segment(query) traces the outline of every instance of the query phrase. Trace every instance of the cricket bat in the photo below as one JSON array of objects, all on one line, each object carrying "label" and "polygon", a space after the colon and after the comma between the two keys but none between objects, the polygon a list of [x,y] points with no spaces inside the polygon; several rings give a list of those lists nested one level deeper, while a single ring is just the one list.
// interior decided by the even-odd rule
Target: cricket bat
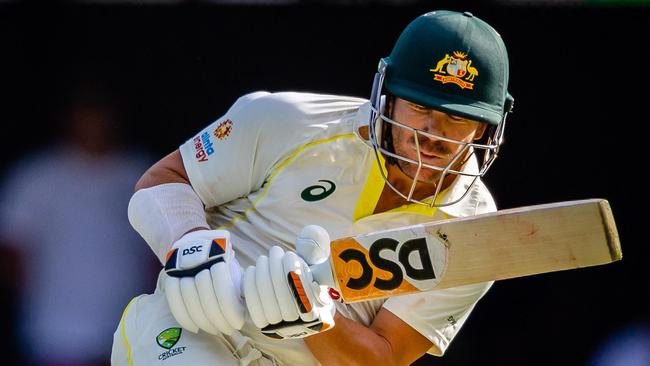
[{"label": "cricket bat", "polygon": [[424,291],[442,289],[495,280],[499,280],[610,263],[622,259],[622,253],[614,218],[608,201],[601,199],[560,202],[502,210],[492,213],[409,226],[338,239],[331,242],[331,254],[329,260],[310,267],[316,281],[338,291],[329,293],[335,298],[339,295],[344,302],[358,302]]}]

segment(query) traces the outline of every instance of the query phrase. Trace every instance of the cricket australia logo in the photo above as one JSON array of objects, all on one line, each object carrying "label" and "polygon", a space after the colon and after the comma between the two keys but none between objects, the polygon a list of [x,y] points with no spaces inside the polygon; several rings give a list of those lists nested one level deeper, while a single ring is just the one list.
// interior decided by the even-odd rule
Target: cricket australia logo
[{"label": "cricket australia logo", "polygon": [[167,359],[171,357],[179,355],[186,351],[187,347],[184,346],[173,348],[177,343],[180,339],[182,333],[182,329],[178,327],[174,327],[163,330],[156,338],[156,341],[159,346],[167,350],[158,356],[158,360],[162,361]]},{"label": "cricket australia logo", "polygon": [[468,55],[459,51],[454,51],[451,57],[449,54],[445,54],[444,58],[438,61],[435,69],[430,69],[430,71],[434,73],[434,80],[438,81],[444,84],[451,83],[458,85],[462,89],[473,89],[474,84],[468,81],[473,81],[478,74],[478,71],[475,67],[471,66],[472,60],[467,57]]},{"label": "cricket australia logo", "polygon": [[176,327],[172,327],[174,328],[169,328],[161,332],[156,338],[156,340],[159,346],[166,349],[170,349],[177,343],[180,338],[183,329]]}]

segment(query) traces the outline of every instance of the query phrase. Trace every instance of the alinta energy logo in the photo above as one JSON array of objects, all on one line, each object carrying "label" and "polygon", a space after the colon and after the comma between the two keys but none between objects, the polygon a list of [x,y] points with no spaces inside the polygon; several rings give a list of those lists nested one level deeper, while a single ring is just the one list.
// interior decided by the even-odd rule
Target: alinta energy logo
[{"label": "alinta energy logo", "polygon": [[436,68],[428,70],[434,73],[434,80],[438,81],[444,84],[451,83],[458,85],[462,89],[473,89],[475,83],[471,83],[478,74],[478,70],[472,66],[472,60],[468,58],[468,55],[459,51],[454,51],[451,56],[447,54],[440,60],[436,63]]},{"label": "alinta energy logo", "polygon": [[201,134],[194,137],[193,142],[194,142],[195,154],[196,159],[200,162],[208,161],[210,154],[211,156],[214,152],[213,144],[211,140],[209,133],[206,131]]},{"label": "alinta energy logo", "polygon": [[167,358],[181,354],[188,348],[184,346],[173,348],[177,343],[180,339],[182,333],[182,329],[178,327],[172,327],[164,330],[156,336],[156,341],[159,346],[167,350],[159,355],[158,358],[160,360],[166,360]]}]

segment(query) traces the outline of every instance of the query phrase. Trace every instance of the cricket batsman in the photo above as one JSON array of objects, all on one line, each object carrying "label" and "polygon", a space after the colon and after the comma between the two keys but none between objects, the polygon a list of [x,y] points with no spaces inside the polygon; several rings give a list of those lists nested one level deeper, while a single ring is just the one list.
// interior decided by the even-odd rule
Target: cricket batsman
[{"label": "cricket batsman", "polygon": [[[402,33],[389,56],[381,59],[369,100],[344,96],[286,92],[256,92],[240,97],[225,114],[150,168],[139,180],[127,211],[131,222],[164,265],[154,294],[136,296],[126,307],[113,339],[112,365],[408,365],[427,353],[442,356],[478,301],[490,288],[491,282],[350,304],[339,302],[337,292],[314,281],[308,267],[328,259],[330,239],[389,228],[495,211],[495,202],[481,179],[496,158],[513,100],[507,91],[509,68],[507,52],[501,37],[490,25],[468,12],[434,11],[415,18]],[[369,279],[375,287],[387,284],[392,278],[379,275]]]}]

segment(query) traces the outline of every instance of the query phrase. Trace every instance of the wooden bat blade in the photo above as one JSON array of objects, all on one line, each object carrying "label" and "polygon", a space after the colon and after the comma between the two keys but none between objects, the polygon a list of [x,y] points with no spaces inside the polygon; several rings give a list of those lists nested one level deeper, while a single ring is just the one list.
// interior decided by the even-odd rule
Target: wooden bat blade
[{"label": "wooden bat blade", "polygon": [[601,199],[589,199],[515,208],[492,213],[376,232],[332,241],[330,262],[332,275],[331,280],[346,302],[364,301],[416,292],[440,289],[494,280],[499,280],[610,263],[623,257],[614,219],[608,201]]}]

